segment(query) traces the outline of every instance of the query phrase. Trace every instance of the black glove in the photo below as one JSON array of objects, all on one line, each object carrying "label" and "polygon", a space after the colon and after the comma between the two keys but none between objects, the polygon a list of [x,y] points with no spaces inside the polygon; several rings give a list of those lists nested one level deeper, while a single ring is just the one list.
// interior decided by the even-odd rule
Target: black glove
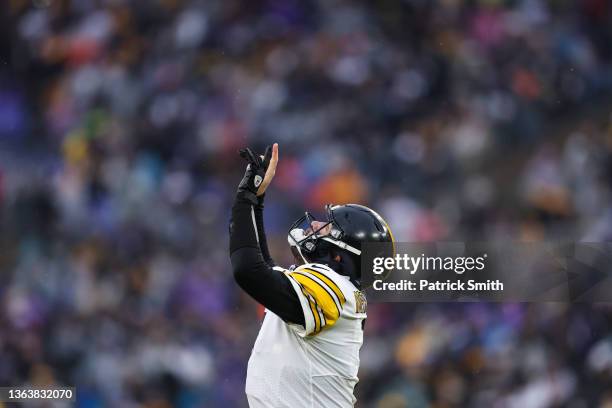
[{"label": "black glove", "polygon": [[263,181],[272,155],[272,146],[267,146],[263,159],[258,155],[256,155],[249,147],[239,150],[240,156],[247,160],[248,164],[245,174],[238,187],[238,195],[242,196],[255,205],[262,205],[263,195],[258,198],[257,193],[259,187]]}]

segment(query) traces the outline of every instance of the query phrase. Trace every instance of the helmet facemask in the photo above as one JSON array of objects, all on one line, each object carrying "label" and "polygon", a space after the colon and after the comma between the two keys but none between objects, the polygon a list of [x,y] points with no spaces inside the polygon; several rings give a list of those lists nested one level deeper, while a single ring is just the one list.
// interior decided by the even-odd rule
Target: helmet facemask
[{"label": "helmet facemask", "polygon": [[[355,255],[360,255],[361,251],[349,245],[342,241],[343,231],[333,219],[332,205],[326,205],[326,221],[318,221],[311,213],[307,212],[295,222],[291,226],[288,236],[288,241],[292,251],[297,260],[307,263],[311,260],[319,259],[326,256],[330,248],[330,243]],[[317,222],[319,223],[315,230],[312,225]]]},{"label": "helmet facemask", "polygon": [[325,235],[329,234],[332,225],[331,221],[320,222],[319,226],[313,229],[313,225],[319,221],[309,212],[305,212],[305,214],[293,223],[288,234],[288,242],[294,255],[299,262],[309,263],[308,258],[312,259],[319,246],[319,240]]}]

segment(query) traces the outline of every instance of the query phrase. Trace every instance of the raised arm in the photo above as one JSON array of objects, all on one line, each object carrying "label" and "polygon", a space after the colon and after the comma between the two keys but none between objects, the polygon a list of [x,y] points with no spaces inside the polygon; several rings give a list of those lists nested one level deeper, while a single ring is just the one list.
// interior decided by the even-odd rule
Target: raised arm
[{"label": "raised arm", "polygon": [[304,325],[304,318],[299,299],[288,278],[285,274],[273,269],[273,263],[268,251],[263,224],[263,197],[267,188],[274,177],[278,160],[278,145],[274,144],[272,148],[268,148],[264,157],[257,156],[249,149],[241,150],[241,156],[249,162],[245,175],[240,183],[232,209],[232,217],[230,221],[230,255],[234,277],[239,286],[253,298],[285,321]]}]

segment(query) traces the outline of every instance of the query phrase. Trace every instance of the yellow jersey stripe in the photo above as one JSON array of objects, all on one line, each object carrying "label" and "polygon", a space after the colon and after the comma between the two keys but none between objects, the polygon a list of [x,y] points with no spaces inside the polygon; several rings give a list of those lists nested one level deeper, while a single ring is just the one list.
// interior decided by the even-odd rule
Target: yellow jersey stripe
[{"label": "yellow jersey stripe", "polygon": [[315,327],[313,333],[314,334],[318,333],[321,329],[321,323],[319,314],[316,309],[316,306],[310,295],[302,288],[302,291],[304,295],[308,301],[313,317],[315,325]]},{"label": "yellow jersey stripe", "polygon": [[346,300],[343,294],[338,285],[325,275],[321,272],[308,268],[301,269],[307,271],[317,277],[329,286],[330,289],[335,293],[342,305],[346,302]]},{"label": "yellow jersey stripe", "polygon": [[306,289],[308,293],[312,295],[316,304],[320,306],[323,310],[329,314],[330,308],[339,314],[340,311],[331,291],[325,288],[322,283],[318,282],[315,278],[304,273],[298,272],[293,272],[292,276]]},{"label": "yellow jersey stripe", "polygon": [[[289,274],[291,273],[286,273],[286,276],[290,279],[294,280],[296,284],[300,287],[301,291],[309,305],[312,317],[315,327],[315,331],[317,330],[318,326],[317,327],[319,319],[318,321],[319,314],[316,312],[314,303],[310,295],[306,292],[304,288],[296,279]],[[306,315],[305,318],[306,320]]]},{"label": "yellow jersey stripe", "polygon": [[326,292],[332,299],[337,309],[339,315],[343,305],[340,299],[338,299],[337,295],[334,291],[326,282],[322,281],[319,277],[314,274],[309,272],[305,274],[304,270],[298,271],[300,272],[295,272],[308,278],[314,281],[319,287],[323,288]]},{"label": "yellow jersey stripe", "polygon": [[314,298],[317,304],[322,310],[324,314],[328,319],[333,321],[337,320],[340,314],[340,309],[332,296],[321,284],[311,277],[306,274],[299,272],[290,273]]}]

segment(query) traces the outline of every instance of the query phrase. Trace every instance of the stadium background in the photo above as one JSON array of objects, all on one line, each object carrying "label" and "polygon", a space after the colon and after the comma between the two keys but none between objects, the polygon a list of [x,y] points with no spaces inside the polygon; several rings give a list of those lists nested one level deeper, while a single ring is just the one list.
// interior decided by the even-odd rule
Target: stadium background
[{"label": "stadium background", "polygon": [[[3,0],[0,9],[0,385],[77,385],[80,407],[243,407],[246,363],[259,326],[257,307],[232,282],[227,250],[227,224],[232,197],[244,168],[236,149],[280,142],[280,166],[267,199],[266,224],[276,262],[288,263],[286,228],[305,208],[317,212],[325,202],[358,202],[372,206],[387,218],[398,240],[476,239],[605,241],[612,239],[612,4],[605,0],[440,0],[320,1],[150,0]],[[357,394],[359,407],[612,407],[612,308],[605,304],[370,304]]]}]

